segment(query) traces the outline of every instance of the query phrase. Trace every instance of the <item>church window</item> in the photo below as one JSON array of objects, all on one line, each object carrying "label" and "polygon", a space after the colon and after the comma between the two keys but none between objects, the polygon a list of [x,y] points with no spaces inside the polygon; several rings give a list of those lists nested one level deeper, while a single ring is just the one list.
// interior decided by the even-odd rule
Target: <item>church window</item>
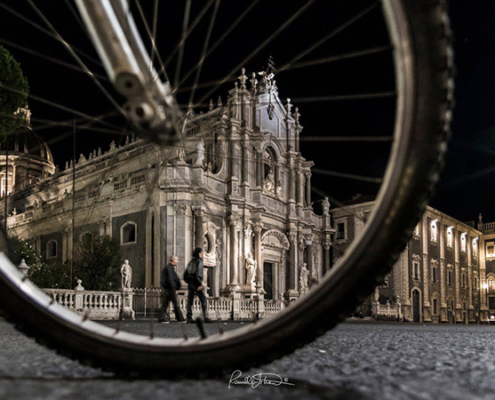
[{"label": "church window", "polygon": [[494,242],[490,242],[486,244],[486,256],[489,257],[495,257],[495,244]]},{"label": "church window", "polygon": [[126,222],[121,228],[121,244],[125,245],[128,244],[132,244],[137,242],[137,224],[133,222]]},{"label": "church window", "polygon": [[10,167],[7,175],[7,179],[6,177],[5,168],[0,174],[0,191],[1,197],[5,196],[6,194],[9,195],[12,191],[13,187],[13,172],[12,174]]},{"label": "church window", "polygon": [[437,222],[438,224],[438,219],[436,219],[431,222],[431,241],[436,242],[438,241],[438,229]]},{"label": "church window", "polygon": [[438,314],[438,303],[437,299],[433,299],[433,314]]},{"label": "church window", "polygon": [[53,258],[57,257],[57,242],[54,240],[49,240],[46,246],[46,258]]},{"label": "church window", "polygon": [[432,283],[434,283],[438,281],[438,266],[437,268],[436,266],[432,268]]},{"label": "church window", "polygon": [[209,173],[217,174],[221,170],[222,164],[222,159],[223,161],[222,154],[221,143],[216,136],[214,139],[208,139],[205,149],[205,155],[204,166]]},{"label": "church window", "polygon": [[477,237],[473,239],[472,242],[473,257],[477,257],[477,253],[478,245],[477,247],[478,242],[478,238]]},{"label": "church window", "polygon": [[418,280],[419,280],[420,272],[420,265],[418,261],[413,261],[413,279]]},{"label": "church window", "polygon": [[447,228],[447,247],[453,247],[453,239],[454,235],[453,230],[453,226],[451,226]]},{"label": "church window", "polygon": [[448,283],[447,281],[448,286],[452,286],[453,284],[453,272],[454,271],[450,270],[448,272],[447,278],[448,276]]},{"label": "church window", "polygon": [[466,237],[467,233],[465,232],[461,234],[461,252],[466,252]]},{"label": "church window", "polygon": [[338,223],[337,226],[337,239],[345,239],[345,223]]}]

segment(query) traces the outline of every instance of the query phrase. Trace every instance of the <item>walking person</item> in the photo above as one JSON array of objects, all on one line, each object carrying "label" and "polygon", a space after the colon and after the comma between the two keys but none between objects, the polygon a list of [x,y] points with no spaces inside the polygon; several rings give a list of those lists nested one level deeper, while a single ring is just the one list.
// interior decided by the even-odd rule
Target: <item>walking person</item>
[{"label": "walking person", "polygon": [[184,279],[188,285],[187,319],[188,324],[193,322],[192,315],[192,307],[195,295],[197,295],[201,303],[203,313],[205,322],[210,321],[207,317],[207,302],[205,294],[205,289],[202,285],[203,277],[203,250],[200,248],[195,248],[192,259],[189,263],[184,274]]},{"label": "walking person", "polygon": [[169,322],[166,317],[170,301],[173,305],[177,321],[184,324],[185,320],[178,304],[176,290],[180,288],[180,279],[175,271],[178,261],[178,256],[172,256],[169,263],[163,269],[161,277],[161,286],[164,288],[163,301],[158,320],[159,323],[167,323]]}]

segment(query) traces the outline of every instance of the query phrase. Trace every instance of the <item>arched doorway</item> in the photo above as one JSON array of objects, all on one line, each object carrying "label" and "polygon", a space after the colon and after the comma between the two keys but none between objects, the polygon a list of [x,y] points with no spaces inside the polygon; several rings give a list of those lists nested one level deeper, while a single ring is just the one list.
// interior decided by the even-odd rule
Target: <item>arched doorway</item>
[{"label": "arched doorway", "polygon": [[412,294],[413,306],[413,321],[416,322],[420,322],[420,294],[418,290],[413,290]]}]

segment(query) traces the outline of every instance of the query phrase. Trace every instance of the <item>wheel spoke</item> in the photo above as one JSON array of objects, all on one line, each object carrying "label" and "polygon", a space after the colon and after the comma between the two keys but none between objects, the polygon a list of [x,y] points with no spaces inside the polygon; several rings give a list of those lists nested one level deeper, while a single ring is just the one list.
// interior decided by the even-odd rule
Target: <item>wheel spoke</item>
[{"label": "wheel spoke", "polygon": [[316,1],[314,0],[309,0],[295,13],[286,21],[269,37],[262,43],[248,56],[240,63],[229,72],[220,82],[216,87],[209,91],[206,95],[202,97],[199,103],[202,103],[204,100],[209,98],[213,92],[215,92],[222,84],[226,82],[230,79],[247,63],[263,49],[285,30],[289,26],[303,13]]},{"label": "wheel spoke", "polygon": [[[260,0],[253,0],[243,12],[236,20],[211,47],[207,54],[205,55],[205,59],[214,52],[214,51],[229,35],[248,14]],[[199,63],[189,70],[179,83],[174,85],[174,94],[179,88],[189,77],[199,66]],[[201,85],[197,85],[197,88],[204,87]]]},{"label": "wheel spoke", "polygon": [[393,141],[393,136],[303,136],[299,138],[299,141],[306,142],[389,142]]},{"label": "wheel spoke", "polygon": [[389,45],[379,46],[368,49],[346,53],[344,54],[326,57],[321,58],[314,60],[294,64],[286,67],[277,71],[279,74],[279,72],[312,66],[320,65],[359,57],[385,52],[393,49],[393,47]]},{"label": "wheel spoke", "polygon": [[[22,20],[27,23],[44,33],[58,41],[61,41],[56,35],[27,18],[13,9],[9,7],[2,3],[0,3],[0,7],[1,7]],[[101,62],[76,47],[72,46],[75,52],[86,58],[94,63],[99,66],[101,66]]]},{"label": "wheel spoke", "polygon": [[94,120],[102,124],[110,127],[114,127],[119,128],[114,125],[104,121],[100,119],[89,115],[60,104],[51,101],[35,95],[26,93],[16,89],[10,87],[0,82],[0,87],[13,92],[26,95],[30,98],[53,107],[81,117],[85,118],[89,120]]},{"label": "wheel spoke", "polygon": [[278,70],[283,70],[288,68],[299,60],[307,55],[332,38],[359,20],[366,15],[375,8],[376,8],[379,2],[376,2],[347,21],[345,22],[318,41],[311,46],[300,53],[290,61]]},{"label": "wheel spoke", "polygon": [[[339,200],[338,200],[324,191],[320,189],[313,185],[312,184],[311,189],[311,190],[323,198],[328,198],[331,203],[332,204],[336,205],[341,208],[346,206],[348,205],[343,202]],[[353,217],[357,219],[364,222],[364,216],[360,216],[354,209],[350,209],[349,214],[355,216]]]},{"label": "wheel spoke", "polygon": [[[152,49],[154,49],[154,55],[155,53],[159,62],[160,66],[163,69],[164,75],[167,81],[169,80],[168,76],[164,67],[163,68],[163,63],[158,50],[156,47],[155,39],[153,34],[151,31],[147,22],[143,11],[139,0],[135,0],[135,3],[138,9],[141,18],[145,27],[145,29],[152,44]],[[151,60],[150,70],[152,73],[153,69],[153,63]]]},{"label": "wheel spoke", "polygon": [[360,181],[374,183],[379,184],[383,183],[383,178],[370,177],[359,175],[344,173],[333,171],[326,170],[315,168],[313,168],[312,171],[313,173],[318,174],[331,176],[348,179],[353,180],[358,180]]},{"label": "wheel spoke", "polygon": [[174,81],[174,87],[177,87],[179,83],[179,79],[182,62],[185,46],[186,35],[189,22],[190,11],[191,7],[191,0],[187,0],[186,2],[183,21],[181,41],[183,41],[183,45],[180,47],[177,62]]},{"label": "wheel spoke", "polygon": [[364,100],[367,99],[385,98],[394,97],[398,94],[394,91],[389,92],[379,92],[375,93],[355,94],[344,95],[326,96],[305,97],[299,98],[294,98],[293,101],[299,103],[323,102],[332,101]]},{"label": "wheel spoke", "polygon": [[[72,126],[73,120],[62,121],[58,121],[43,119],[42,118],[30,117],[30,120],[36,122],[40,122],[44,123],[41,129],[46,126],[51,128],[54,127],[68,127]],[[120,131],[107,129],[97,128],[94,127],[88,128],[81,127],[80,129],[89,129],[94,131],[116,135],[121,135],[122,133]],[[0,113],[0,116],[4,118],[24,120],[24,116],[19,116],[13,115],[9,113]],[[16,131],[7,133],[7,136],[17,134],[21,132],[21,130]],[[38,127],[36,130],[40,130]]]},{"label": "wheel spoke", "polygon": [[153,16],[152,31],[152,44],[150,60],[151,60],[150,71],[152,70],[156,48],[156,38],[157,28],[158,16],[159,0],[154,0]]},{"label": "wheel spoke", "polygon": [[116,109],[124,116],[126,116],[126,113],[110,94],[103,86],[93,73],[89,69],[76,53],[70,44],[63,39],[62,37],[38,7],[34,4],[32,0],[27,0],[30,5],[58,39],[66,48],[72,56],[80,66],[93,81],[100,90]]},{"label": "wheel spoke", "polygon": [[181,39],[174,49],[170,54],[160,71],[159,70],[155,78],[157,80],[159,76],[163,71],[164,73],[166,68],[174,56],[180,48],[185,45],[186,38],[189,36],[196,26],[201,20],[215,0],[209,0],[207,4],[203,8],[200,12],[189,28],[185,37]]},{"label": "wheel spoke", "polygon": [[[196,85],[198,84],[201,72],[208,46],[211,35],[220,3],[220,0],[215,0],[215,6],[211,16],[210,21],[205,39],[203,46],[202,53],[199,62],[198,61],[199,66],[196,71],[196,74],[194,82],[193,89],[191,92],[189,100],[188,109],[186,115],[191,111],[193,103],[194,96],[196,89]],[[183,132],[185,127],[185,121],[183,127]],[[186,118],[183,120],[186,121]]]},{"label": "wheel spoke", "polygon": [[[6,45],[17,49],[54,63],[80,72],[86,73],[86,71],[77,65],[68,63],[57,58],[51,57],[20,45],[4,39],[0,38],[0,42]],[[101,80],[109,81],[108,77],[95,73],[93,73],[95,77]]]}]

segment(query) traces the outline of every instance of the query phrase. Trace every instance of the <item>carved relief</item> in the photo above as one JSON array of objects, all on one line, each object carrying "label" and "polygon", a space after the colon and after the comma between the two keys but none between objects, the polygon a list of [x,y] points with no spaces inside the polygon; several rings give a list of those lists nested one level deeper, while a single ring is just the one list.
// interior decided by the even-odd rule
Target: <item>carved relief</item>
[{"label": "carved relief", "polygon": [[275,229],[271,229],[265,233],[262,237],[262,244],[264,247],[282,250],[288,250],[290,246],[289,241],[284,233],[280,231]]},{"label": "carved relief", "polygon": [[175,213],[177,216],[184,216],[186,212],[187,208],[187,205],[183,203],[174,203],[174,207]]},{"label": "carved relief", "polygon": [[231,214],[231,215],[228,216],[228,221],[229,225],[233,226],[237,226],[239,222],[240,219],[239,216]]}]

